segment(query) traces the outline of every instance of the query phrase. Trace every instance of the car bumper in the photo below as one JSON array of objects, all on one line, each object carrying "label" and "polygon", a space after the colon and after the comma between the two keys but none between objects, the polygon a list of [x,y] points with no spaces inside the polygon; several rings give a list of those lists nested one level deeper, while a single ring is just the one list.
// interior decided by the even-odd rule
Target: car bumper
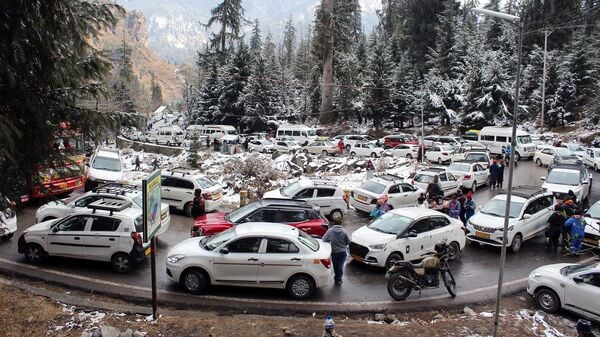
[{"label": "car bumper", "polygon": [[385,267],[385,260],[388,254],[383,250],[372,250],[365,246],[352,241],[349,248],[350,256],[355,260],[364,264],[377,266],[381,267]]},{"label": "car bumper", "polygon": [[0,224],[0,236],[4,236],[12,234],[16,232],[17,230],[17,220],[16,216],[12,218],[6,221],[5,220],[5,224]]},{"label": "car bumper", "polygon": [[314,277],[315,283],[316,288],[321,288],[325,287],[329,285],[333,282],[333,266],[331,266],[326,272],[318,273],[320,274],[315,276],[317,277]]},{"label": "car bumper", "polygon": [[375,205],[364,203],[358,200],[353,197],[351,197],[350,200],[350,205],[356,209],[361,211],[369,213],[373,210],[374,206]]},{"label": "car bumper", "polygon": [[[494,246],[497,247],[501,247],[503,238],[503,232],[497,230],[492,233],[480,231],[477,230],[471,226],[468,226],[467,229],[467,236],[466,236],[469,241],[477,242],[481,244]],[[509,232],[509,238],[508,242],[510,243],[512,239]]]},{"label": "car bumper", "polygon": [[179,283],[180,277],[183,270],[183,266],[178,263],[171,263],[167,261],[166,266],[166,270],[167,278],[171,281],[175,283]]},{"label": "car bumper", "polygon": [[217,200],[206,200],[205,203],[205,211],[208,212],[215,211],[220,206],[223,201],[223,199],[222,197]]}]

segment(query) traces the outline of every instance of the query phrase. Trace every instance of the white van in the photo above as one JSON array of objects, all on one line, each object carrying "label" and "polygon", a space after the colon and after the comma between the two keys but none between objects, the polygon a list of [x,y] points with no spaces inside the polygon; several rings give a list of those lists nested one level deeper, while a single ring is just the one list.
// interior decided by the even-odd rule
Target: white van
[{"label": "white van", "polygon": [[154,137],[156,144],[163,144],[168,146],[175,145],[179,146],[183,143],[184,139],[184,133],[180,126],[173,125],[173,126],[162,127],[157,130]]},{"label": "white van", "polygon": [[298,124],[288,124],[286,125],[282,125],[277,129],[276,138],[279,140],[291,140],[296,141],[299,145],[304,145],[315,140],[316,138],[316,129],[304,125]]},{"label": "white van", "polygon": [[217,138],[219,139],[226,135],[236,137],[236,139],[239,139],[238,132],[233,126],[229,125],[191,125],[186,128],[186,132],[189,134],[192,133],[201,139],[205,139],[205,137],[209,137],[211,140]]},{"label": "white van", "polygon": [[[479,138],[479,142],[487,148],[491,154],[503,154],[504,147],[511,144],[512,128],[510,127],[485,127],[480,131]],[[517,130],[516,148],[513,151],[516,160],[520,160],[522,158],[533,158],[536,150],[536,146],[532,141],[531,136],[526,132],[521,130]]]}]

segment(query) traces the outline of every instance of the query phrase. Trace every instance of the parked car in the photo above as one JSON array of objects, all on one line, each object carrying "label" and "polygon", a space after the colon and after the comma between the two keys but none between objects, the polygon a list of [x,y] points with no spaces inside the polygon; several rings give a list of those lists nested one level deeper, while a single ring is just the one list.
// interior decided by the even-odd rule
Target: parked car
[{"label": "parked car", "polygon": [[584,154],[585,154],[587,149],[580,144],[576,143],[562,143],[560,146],[569,150],[571,153],[580,158],[583,158]]},{"label": "parked car", "polygon": [[339,153],[339,149],[336,143],[329,141],[313,141],[303,148],[303,152],[306,154],[310,153],[311,154],[321,154],[325,156],[330,155],[335,155]]},{"label": "parked car", "polygon": [[492,162],[492,159],[490,154],[487,150],[475,149],[470,149],[465,155],[464,161],[475,162],[479,164],[485,168],[489,168]]},{"label": "parked car", "polygon": [[567,163],[574,163],[572,164],[582,163],[581,159],[574,155],[569,149],[561,147],[547,147],[535,152],[534,158],[534,162],[539,166],[550,166],[558,162]]},{"label": "parked car", "polygon": [[595,248],[600,248],[600,200],[595,203],[586,211],[584,215],[584,219],[586,224],[585,228],[584,245]]},{"label": "parked car", "polygon": [[102,184],[113,183],[121,183],[123,178],[123,168],[121,155],[119,150],[104,148],[98,148],[91,157],[85,168],[86,180],[84,187],[86,192]]},{"label": "parked car", "polygon": [[110,262],[114,271],[121,273],[129,272],[136,263],[141,263],[150,252],[148,243],[143,243],[142,234],[143,228],[142,211],[137,208],[131,207],[131,202],[111,199],[101,199],[87,205],[91,212],[83,213],[73,213],[63,218],[46,221],[34,225],[23,231],[18,242],[18,251],[23,254],[30,263],[39,264],[47,258],[56,256]]},{"label": "parked car", "polygon": [[458,162],[454,162],[448,167],[447,171],[456,177],[459,181],[464,189],[469,189],[474,192],[480,186],[482,186],[488,183],[490,172],[489,174],[489,169],[485,168],[476,162],[464,161],[460,161]]},{"label": "parked car", "polygon": [[185,240],[172,247],[167,254],[166,271],[168,278],[179,285],[186,291],[193,294],[203,293],[210,285],[221,285],[266,288],[285,289],[293,299],[305,299],[311,296],[316,288],[320,288],[329,284],[331,279],[331,248],[329,244],[313,238],[302,231],[286,225],[269,223],[246,223],[234,227],[211,237],[204,236]]},{"label": "parked car", "polygon": [[440,168],[429,168],[415,174],[411,181],[412,185],[416,186],[425,191],[429,183],[433,181],[434,177],[437,176],[445,197],[448,197],[456,193],[461,186],[461,183],[452,173],[446,172],[446,169]]},{"label": "parked car", "polygon": [[221,212],[208,213],[197,218],[195,220],[191,230],[191,236],[214,235],[242,223],[249,222],[284,223],[300,229],[310,235],[318,237],[323,236],[328,228],[329,222],[321,213],[319,207],[302,200],[276,199],[265,199],[253,202],[229,213]]},{"label": "parked car", "polygon": [[[88,205],[99,200],[117,200],[126,202],[130,202],[131,207],[141,210],[143,209],[142,192],[141,188],[134,186],[118,184],[108,184],[78,196],[68,202],[58,199],[47,203],[39,207],[36,212],[36,223],[44,222],[55,219],[64,217],[74,213],[85,213],[89,212]],[[160,235],[166,231],[170,226],[171,217],[170,216],[169,205],[165,203],[161,203],[161,227],[155,235]]]},{"label": "parked car", "polygon": [[437,142],[441,143],[441,145],[445,145],[450,146],[454,148],[458,148],[462,146],[464,142],[460,137],[456,136],[439,136],[436,141]]},{"label": "parked car", "polygon": [[[517,253],[522,247],[523,242],[532,238],[546,230],[547,226],[547,220],[553,211],[554,199],[553,194],[538,187],[528,186],[518,186],[513,188],[509,216],[508,241],[510,252]],[[472,216],[467,223],[467,238],[472,242],[499,247],[502,245],[506,195],[505,190],[501,192],[482,206],[479,212]]]},{"label": "parked car", "polygon": [[349,248],[351,256],[357,261],[374,266],[389,268],[393,260],[417,261],[429,254],[433,253],[435,244],[444,240],[448,242],[450,249],[450,259],[457,258],[465,245],[465,234],[462,222],[437,211],[424,208],[408,207],[389,211],[371,223],[356,230],[352,235],[351,242]]},{"label": "parked car", "polygon": [[557,199],[564,199],[571,189],[577,197],[579,203],[585,203],[590,194],[592,183],[592,176],[584,165],[578,164],[562,164],[553,166],[550,170],[547,177],[540,177],[544,182],[541,187],[553,193]]},{"label": "parked car", "polygon": [[409,159],[417,158],[418,156],[419,149],[419,145],[407,144],[401,144],[396,146],[391,149],[387,150],[394,157],[399,157]]},{"label": "parked car", "polygon": [[373,210],[378,199],[385,195],[388,197],[388,204],[392,209],[406,207],[415,205],[420,194],[425,192],[424,190],[408,183],[401,177],[387,174],[376,176],[372,179],[366,181],[358,188],[353,189],[350,196],[350,204],[357,210],[369,213]]},{"label": "parked car", "polygon": [[366,135],[344,135],[343,141],[345,145],[345,147],[347,151],[351,151],[351,148],[356,145],[360,143],[375,143],[376,141],[373,137]]},{"label": "parked car", "polygon": [[303,178],[289,184],[281,188],[264,193],[263,199],[275,198],[276,199],[287,199],[304,200],[320,207],[321,213],[329,216],[333,219],[342,219],[347,210],[347,206],[344,193],[342,188],[338,187],[334,181],[321,178]]},{"label": "parked car", "polygon": [[203,197],[205,201],[205,211],[210,212],[215,210],[219,207],[223,200],[223,190],[221,186],[213,182],[210,178],[203,174],[198,170],[180,169],[176,168],[172,169],[163,170],[161,174],[161,197],[163,202],[176,209],[184,212],[186,216],[192,216],[192,203],[195,189],[201,189]]},{"label": "parked car", "polygon": [[[248,142],[248,150],[252,152],[257,151],[255,152],[268,153],[272,153],[275,151],[275,147],[273,143],[267,140],[263,139],[254,139]],[[248,137],[252,137],[254,136],[250,136]]]},{"label": "parked car", "polygon": [[446,145],[434,145],[425,152],[425,157],[429,162],[436,163],[440,165],[444,163],[451,163],[451,155],[455,150],[452,146]]},{"label": "parked car", "polygon": [[364,157],[368,157],[375,158],[383,156],[385,151],[382,147],[378,147],[373,143],[368,143],[364,142],[362,143],[358,143],[351,146],[350,151],[350,156],[353,157],[357,156]]},{"label": "parked car", "polygon": [[438,135],[428,135],[423,138],[423,142],[425,146],[426,147],[428,148],[434,145],[441,145],[441,142],[438,140],[440,136]]},{"label": "parked car", "polygon": [[299,144],[294,141],[286,140],[287,141],[281,140],[279,140],[275,142],[275,151],[282,153],[294,153],[298,152],[301,148]]},{"label": "parked car", "polygon": [[0,193],[0,238],[5,239],[11,239],[14,234],[17,230],[17,215],[14,209],[13,203],[4,195]]},{"label": "parked car", "polygon": [[399,134],[395,135],[390,135],[383,137],[383,145],[384,149],[390,149],[398,147],[400,145],[418,145],[418,139],[412,135],[406,134]]},{"label": "parked car", "polygon": [[594,171],[599,172],[600,172],[600,148],[588,148],[583,156],[583,161],[585,165],[594,169]]},{"label": "parked car", "polygon": [[560,310],[561,308],[575,313],[582,316],[596,321],[600,320],[600,286],[600,263],[597,259],[579,264],[565,263],[546,265],[533,270],[530,274],[528,280],[527,292],[534,297],[536,305],[545,312],[554,313]]}]

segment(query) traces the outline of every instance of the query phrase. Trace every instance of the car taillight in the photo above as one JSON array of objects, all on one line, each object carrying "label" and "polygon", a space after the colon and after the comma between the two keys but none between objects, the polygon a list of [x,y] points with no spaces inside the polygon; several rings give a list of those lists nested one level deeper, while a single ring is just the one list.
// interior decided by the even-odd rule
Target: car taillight
[{"label": "car taillight", "polygon": [[468,180],[472,177],[469,175],[465,175],[464,178],[464,180]]},{"label": "car taillight", "polygon": [[207,200],[212,200],[212,194],[211,194],[207,192],[206,192],[202,194],[204,199]]},{"label": "car taillight", "polygon": [[440,154],[447,156],[448,154],[449,153],[443,152]]},{"label": "car taillight", "polygon": [[136,232],[131,232],[131,236],[134,241],[135,245],[136,244],[142,245],[142,235],[140,233]]},{"label": "car taillight", "polygon": [[331,266],[331,260],[329,259],[320,259],[321,264],[326,268],[329,269]]}]

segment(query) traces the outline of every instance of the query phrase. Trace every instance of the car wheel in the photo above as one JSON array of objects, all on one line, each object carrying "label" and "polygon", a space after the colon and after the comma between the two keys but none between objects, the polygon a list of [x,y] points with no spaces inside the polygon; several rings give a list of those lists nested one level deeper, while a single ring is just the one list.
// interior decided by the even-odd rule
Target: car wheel
[{"label": "car wheel", "polygon": [[520,161],[521,158],[521,154],[520,156],[519,152],[515,152],[515,161]]},{"label": "car wheel", "polygon": [[181,277],[180,284],[184,289],[187,292],[194,294],[199,294],[203,293],[206,289],[208,284],[207,279],[204,273],[198,270],[191,269],[184,272]]},{"label": "car wheel", "polygon": [[523,241],[522,235],[519,233],[517,233],[513,238],[512,242],[510,246],[510,249],[512,253],[517,253],[521,248]]},{"label": "car wheel", "polygon": [[343,219],[343,212],[341,210],[337,209],[334,209],[330,214],[331,219],[334,221]]},{"label": "car wheel", "polygon": [[477,189],[477,183],[475,180],[472,185],[472,188],[471,189],[473,193],[475,193]]},{"label": "car wheel", "polygon": [[406,159],[411,160],[414,158],[409,154],[407,154],[406,157]]},{"label": "car wheel", "polygon": [[190,202],[186,203],[183,210],[184,210],[184,214],[188,217],[192,217],[192,212],[193,204],[190,200]]},{"label": "car wheel", "polygon": [[349,144],[345,146],[345,149],[348,151],[350,151],[351,147],[351,144],[350,146]]},{"label": "car wheel", "polygon": [[356,156],[356,153],[355,152],[351,152],[350,155],[352,158]]},{"label": "car wheel", "polygon": [[377,158],[377,154],[373,152],[373,154],[372,152],[370,156],[373,158]]},{"label": "car wheel", "polygon": [[387,259],[385,265],[386,270],[390,268],[392,264],[392,261],[397,260],[403,260],[403,258],[402,254],[396,252],[390,254]]},{"label": "car wheel", "polygon": [[46,253],[43,248],[39,245],[35,243],[28,243],[25,248],[25,256],[26,258],[30,263],[37,264],[41,263],[46,257]]},{"label": "car wheel", "polygon": [[166,146],[170,146],[171,145],[169,141],[167,141],[166,144]]},{"label": "car wheel", "polygon": [[456,242],[451,242],[448,247],[448,250],[449,260],[454,260],[459,259],[461,251],[460,250],[460,245]]},{"label": "car wheel", "polygon": [[322,154],[324,157],[328,156],[328,153],[325,149],[324,151],[323,149]]},{"label": "car wheel", "polygon": [[596,172],[600,172],[599,169],[598,165],[596,164],[594,164],[594,169]]},{"label": "car wheel", "polygon": [[303,152],[305,155],[308,155],[308,150],[306,149],[304,149]]},{"label": "car wheel", "polygon": [[536,161],[536,164],[541,167],[543,166],[541,159],[538,158]]},{"label": "car wheel", "polygon": [[310,297],[313,293],[315,289],[315,284],[314,280],[310,277],[305,275],[296,275],[291,278],[287,281],[286,289],[288,293],[292,298],[301,300]]},{"label": "car wheel", "polygon": [[438,165],[442,165],[443,162],[442,161],[441,157],[438,157],[437,161]]},{"label": "car wheel", "polygon": [[560,308],[560,301],[556,293],[552,290],[547,288],[543,288],[535,293],[535,301],[537,306],[544,311],[548,313],[553,313],[557,312]]},{"label": "car wheel", "polygon": [[111,263],[113,270],[119,273],[128,273],[133,267],[133,261],[130,255],[125,253],[118,253],[112,256]]}]

